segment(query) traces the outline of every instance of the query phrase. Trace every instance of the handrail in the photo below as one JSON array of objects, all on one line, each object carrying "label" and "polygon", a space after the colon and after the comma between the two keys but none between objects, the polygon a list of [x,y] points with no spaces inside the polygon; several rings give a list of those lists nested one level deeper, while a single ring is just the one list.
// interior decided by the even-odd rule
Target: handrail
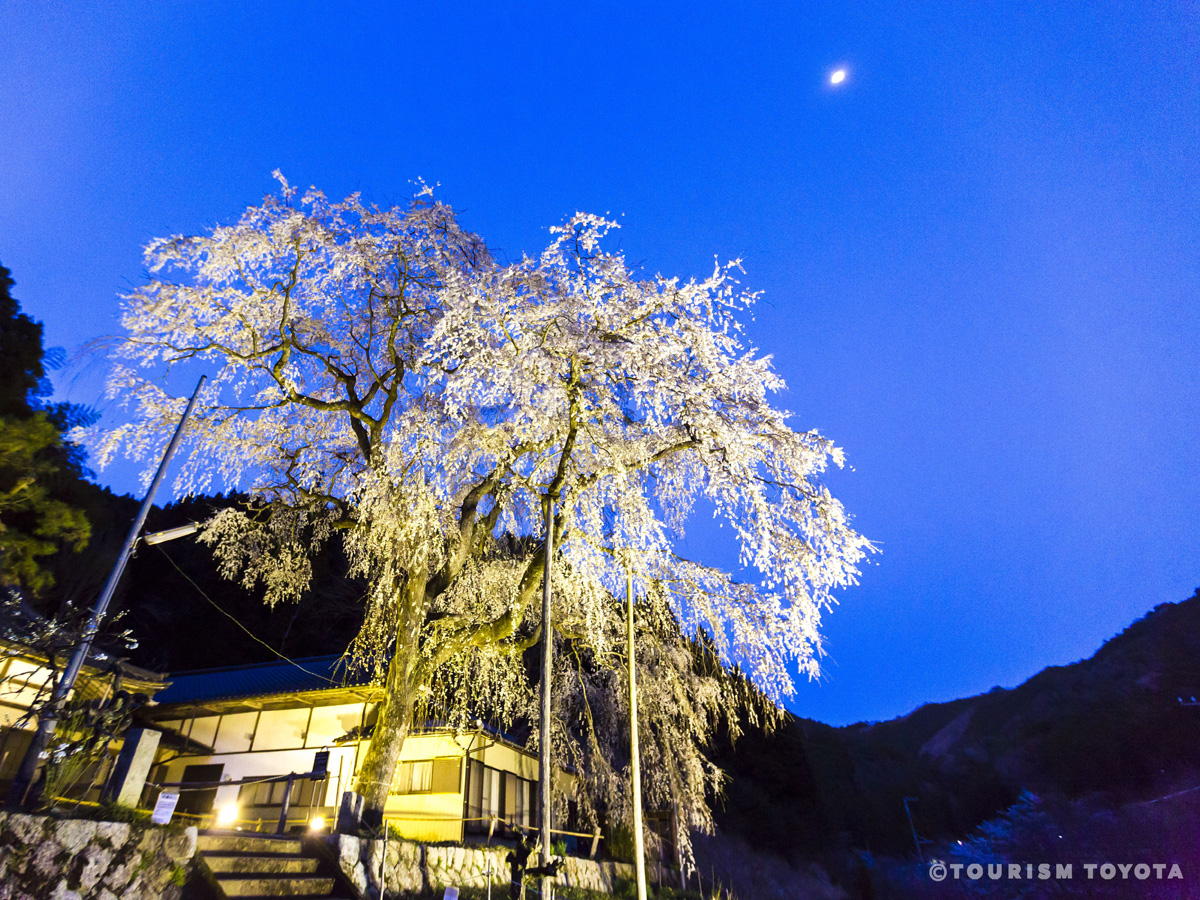
[{"label": "handrail", "polygon": [[234,780],[199,782],[195,781],[158,783],[147,781],[146,786],[160,789],[165,788],[178,788],[182,790],[208,790],[220,787],[282,782],[290,780],[301,780],[306,779],[317,780],[327,777],[328,773],[314,772],[300,774],[294,773],[274,776],[250,777]]}]

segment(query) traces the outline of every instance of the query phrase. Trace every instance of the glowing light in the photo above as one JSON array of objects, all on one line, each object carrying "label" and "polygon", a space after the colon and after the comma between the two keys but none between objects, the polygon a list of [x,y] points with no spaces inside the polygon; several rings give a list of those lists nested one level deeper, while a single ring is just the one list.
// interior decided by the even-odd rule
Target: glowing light
[{"label": "glowing light", "polygon": [[310,830],[315,831],[320,831],[324,829],[326,824],[326,821],[324,817],[319,815],[315,815],[310,819],[309,826]]},{"label": "glowing light", "polygon": [[839,68],[832,72],[829,80],[832,85],[837,85],[843,83],[847,76],[847,71],[843,68]]},{"label": "glowing light", "polygon": [[231,825],[237,820],[238,810],[236,805],[231,804],[220,808],[217,814],[216,821],[218,825]]}]

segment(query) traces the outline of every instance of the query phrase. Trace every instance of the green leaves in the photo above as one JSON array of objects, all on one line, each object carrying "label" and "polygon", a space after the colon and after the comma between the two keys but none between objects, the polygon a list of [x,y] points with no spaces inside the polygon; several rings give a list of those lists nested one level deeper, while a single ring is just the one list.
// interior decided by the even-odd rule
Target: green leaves
[{"label": "green leaves", "polygon": [[86,546],[91,527],[81,511],[52,496],[48,486],[60,469],[49,454],[61,445],[61,435],[43,412],[28,418],[0,417],[0,586],[22,588],[36,594],[53,584],[52,576],[41,566],[41,559],[54,553],[63,545],[77,551]]},{"label": "green leaves", "polygon": [[52,391],[45,377],[45,368],[61,366],[63,352],[55,347],[44,359],[41,324],[22,313],[8,290],[13,283],[8,270],[0,265],[0,586],[37,595],[53,584],[53,578],[43,566],[43,560],[64,546],[76,551],[86,545],[91,531],[83,512],[59,498],[65,483],[78,478],[82,467],[82,451],[62,439],[61,429],[90,421],[90,412],[69,404],[44,405],[40,399]]}]

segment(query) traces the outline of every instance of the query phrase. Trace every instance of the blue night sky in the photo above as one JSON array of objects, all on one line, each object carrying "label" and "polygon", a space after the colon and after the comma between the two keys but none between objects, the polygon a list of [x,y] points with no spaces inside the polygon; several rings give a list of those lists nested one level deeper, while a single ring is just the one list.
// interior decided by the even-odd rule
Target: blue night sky
[{"label": "blue night sky", "polygon": [[[827,620],[826,680],[799,688],[793,710],[835,724],[900,715],[920,704],[1016,684],[1047,665],[1074,662],[1157,603],[1184,600],[1198,583],[1200,367],[1200,19],[1190,4],[1088,2],[1047,4],[895,3],[561,5],[453,4],[298,4],[6,4],[0,70],[0,261],[14,271],[16,298],[46,325],[48,344],[70,348],[116,330],[117,294],[144,280],[139,249],[151,237],[227,222],[272,189],[271,169],[337,197],[356,189],[377,202],[404,202],[416,177],[437,183],[467,224],[512,259],[545,245],[546,228],[577,209],[624,216],[620,240],[630,259],[665,274],[707,275],[714,256],[744,258],[746,286],[765,292],[749,334],[790,383],[779,403],[844,446],[852,467],[828,480],[881,552]],[[94,363],[57,382],[64,397],[97,404],[101,371]],[[692,552],[729,560],[720,538],[699,529],[688,538]],[[124,492],[138,489],[130,470],[115,468],[101,478]],[[850,73],[836,89],[827,78],[840,64]]]}]

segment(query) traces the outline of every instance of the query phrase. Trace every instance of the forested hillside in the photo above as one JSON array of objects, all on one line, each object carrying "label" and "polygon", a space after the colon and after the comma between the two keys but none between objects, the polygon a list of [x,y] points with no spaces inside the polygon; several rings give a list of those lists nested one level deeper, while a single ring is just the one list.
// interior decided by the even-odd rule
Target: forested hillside
[{"label": "forested hillside", "polygon": [[902,798],[909,797],[914,826],[923,839],[957,839],[1016,802],[1023,791],[1071,800],[1085,797],[1113,808],[1200,784],[1200,707],[1182,706],[1178,700],[1200,693],[1200,591],[1184,602],[1162,604],[1103,645],[1093,657],[1067,666],[1047,668],[1021,685],[947,703],[926,705],[898,720],[836,728],[795,717],[774,734],[749,733],[732,749],[722,748],[722,759],[731,776],[721,822],[779,853],[812,856],[853,849],[900,854],[915,852]]},{"label": "forested hillside", "polygon": [[[210,549],[191,536],[152,546],[140,545],[124,576],[113,607],[124,615],[114,627],[131,629],[138,645],[126,653],[136,665],[163,672],[277,660],[280,655],[292,658],[342,652],[354,636],[361,621],[362,586],[346,578],[347,563],[336,545],[325,546],[315,557],[313,586],[298,603],[267,607],[259,591],[251,591],[219,575]],[[92,540],[82,554],[56,558],[57,601],[89,602],[100,590],[137,508],[134,500],[88,485],[90,489],[79,501],[94,524]],[[199,497],[151,510],[145,530],[147,534],[206,519],[222,507],[237,502],[239,498]]]}]

